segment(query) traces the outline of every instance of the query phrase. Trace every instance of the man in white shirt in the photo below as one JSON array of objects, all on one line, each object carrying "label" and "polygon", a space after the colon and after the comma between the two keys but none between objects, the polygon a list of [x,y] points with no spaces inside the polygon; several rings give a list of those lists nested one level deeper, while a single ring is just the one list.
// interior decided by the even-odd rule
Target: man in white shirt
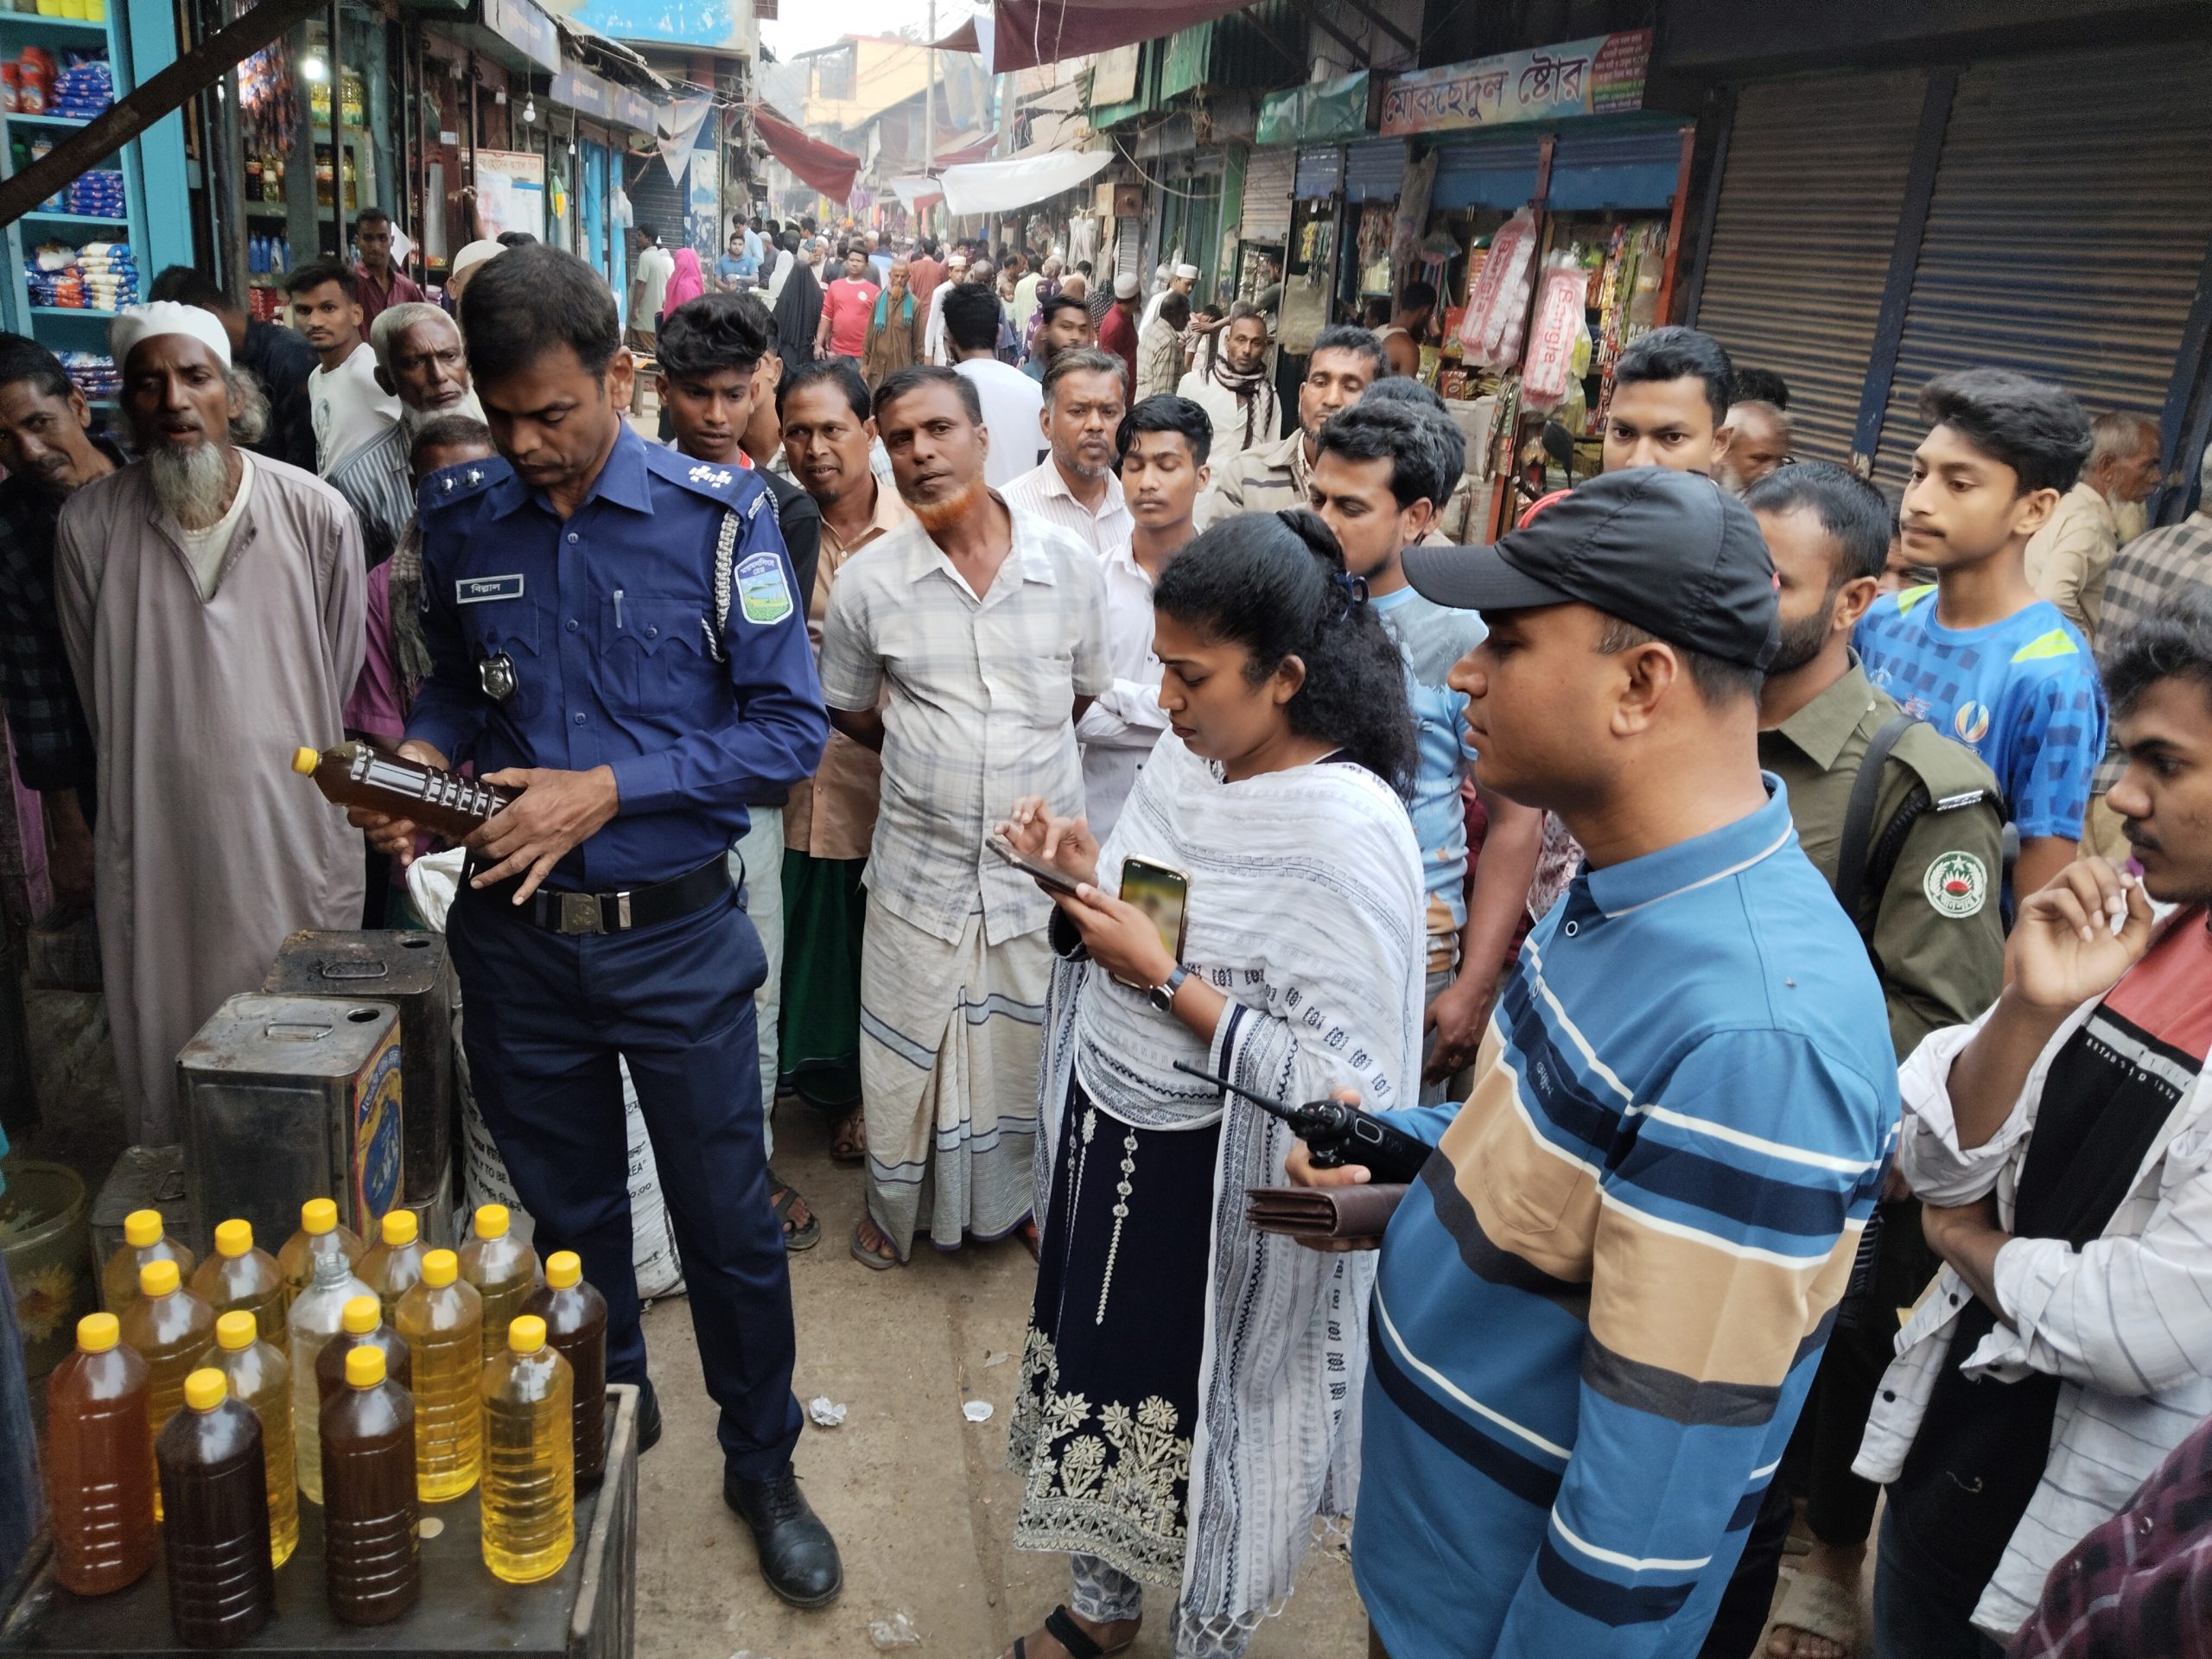
[{"label": "man in white shirt", "polygon": [[1181,262],[1174,266],[1168,282],[1150,297],[1139,327],[1140,336],[1158,318],[1162,306],[1170,294],[1180,294],[1187,299],[1193,292],[1200,275],[1198,266]]},{"label": "man in white shirt", "polygon": [[299,267],[286,282],[296,324],[319,361],[307,380],[319,474],[326,477],[366,444],[382,436],[402,412],[398,399],[378,384],[376,353],[360,336],[360,309],[353,272],[336,264],[318,263]]},{"label": "man in white shirt", "polygon": [[656,226],[642,223],[635,227],[641,244],[632,276],[630,313],[631,330],[650,346],[656,334],[659,313],[663,308],[667,285],[674,272],[673,256],[660,245],[659,232]]},{"label": "man in white shirt", "polygon": [[1007,503],[1068,530],[1099,555],[1128,541],[1135,526],[1117,476],[1116,437],[1129,402],[1119,359],[1092,348],[1059,353],[1044,375],[1041,428],[1050,450],[1045,460],[1004,487]]},{"label": "man in white shirt", "polygon": [[1159,702],[1162,669],[1153,644],[1154,587],[1166,565],[1198,534],[1192,518],[1196,501],[1208,483],[1211,424],[1202,407],[1179,396],[1160,396],[1140,401],[1120,423],[1117,434],[1118,490],[1127,493],[1130,538],[1106,548],[1101,568],[1105,581],[1107,650],[1115,683],[1088,708],[1075,728],[1082,753],[1088,824],[1094,837],[1103,840],[1111,830],[1142,766],[1169,722]]},{"label": "man in white shirt", "polygon": [[950,349],[944,325],[944,307],[949,295],[965,283],[968,261],[965,252],[957,250],[949,257],[946,278],[937,283],[931,295],[923,343],[923,359],[934,365],[949,365],[957,360]]},{"label": "man in white shirt", "polygon": [[984,478],[990,488],[1001,490],[1035,467],[1041,448],[1043,392],[1036,382],[996,358],[1001,310],[996,294],[988,287],[961,282],[941,287],[944,321],[958,374],[974,384],[981,403],[989,448],[984,465]]},{"label": "man in white shirt", "polygon": [[1177,393],[1201,405],[1213,424],[1213,456],[1224,464],[1249,449],[1279,442],[1282,428],[1279,399],[1268,364],[1270,341],[1266,318],[1250,302],[1236,302],[1214,349],[1184,375]]}]

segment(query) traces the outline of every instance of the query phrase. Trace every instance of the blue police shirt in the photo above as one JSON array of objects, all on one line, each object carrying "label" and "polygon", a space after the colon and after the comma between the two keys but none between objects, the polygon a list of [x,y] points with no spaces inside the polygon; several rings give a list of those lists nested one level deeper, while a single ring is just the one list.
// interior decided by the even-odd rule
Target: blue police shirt
[{"label": "blue police shirt", "polygon": [[[617,816],[556,865],[553,886],[607,892],[670,880],[723,853],[748,824],[746,803],[811,777],[829,733],[798,591],[767,490],[750,471],[702,464],[645,442],[625,424],[602,471],[567,521],[501,460],[465,463],[425,478],[420,489],[423,622],[433,667],[411,711],[407,734],[484,772],[511,767],[613,771],[620,796]],[[739,523],[720,662],[715,659],[716,547],[726,517]],[[503,655],[512,662],[513,693],[499,702],[486,691],[480,664]]]}]

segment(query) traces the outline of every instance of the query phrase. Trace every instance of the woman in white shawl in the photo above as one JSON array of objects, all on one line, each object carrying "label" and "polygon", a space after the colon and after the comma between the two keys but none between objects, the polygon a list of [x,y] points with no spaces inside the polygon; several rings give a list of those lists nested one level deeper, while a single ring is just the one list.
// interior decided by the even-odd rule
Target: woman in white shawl
[{"label": "woman in white shawl", "polygon": [[[1028,1478],[1014,1544],[1071,1555],[1073,1590],[1013,1659],[1093,1659],[1135,1639],[1147,1582],[1176,1592],[1175,1659],[1236,1656],[1289,1592],[1314,1520],[1351,1510],[1371,1264],[1253,1232],[1244,1222],[1246,1187],[1281,1183],[1292,1136],[1276,1120],[1173,1067],[1178,1060],[1289,1103],[1354,1088],[1372,1109],[1418,1102],[1425,889],[1401,789],[1414,767],[1414,734],[1400,659],[1319,518],[1300,511],[1235,518],[1201,535],[1165,570],[1155,594],[1155,643],[1171,732],[1153,753],[1103,849],[1079,820],[1048,819],[1041,800],[1020,802],[1001,832],[1083,883],[1056,915],[1038,1154],[1041,1264],[1008,1458]],[[1186,923],[1179,960],[1160,926],[1116,894],[1133,856],[1187,876]]]}]

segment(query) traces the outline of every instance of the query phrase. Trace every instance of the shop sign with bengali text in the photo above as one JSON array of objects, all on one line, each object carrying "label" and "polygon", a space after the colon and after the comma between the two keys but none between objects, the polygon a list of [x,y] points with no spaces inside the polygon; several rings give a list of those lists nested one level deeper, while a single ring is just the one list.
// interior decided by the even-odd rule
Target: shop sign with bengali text
[{"label": "shop sign with bengali text", "polygon": [[1387,86],[1379,130],[1390,137],[1637,111],[1642,105],[1653,33],[1649,29],[1622,32],[1398,76]]}]

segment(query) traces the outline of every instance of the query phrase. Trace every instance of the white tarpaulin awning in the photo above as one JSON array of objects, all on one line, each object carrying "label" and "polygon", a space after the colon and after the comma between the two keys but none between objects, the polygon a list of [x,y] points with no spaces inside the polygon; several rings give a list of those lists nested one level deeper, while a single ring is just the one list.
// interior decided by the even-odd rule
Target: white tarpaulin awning
[{"label": "white tarpaulin awning", "polygon": [[1109,147],[1093,150],[1057,152],[946,167],[940,176],[947,212],[957,216],[1012,211],[1048,199],[1089,180],[1111,162],[1115,155]]},{"label": "white tarpaulin awning", "polygon": [[924,202],[942,200],[943,191],[938,181],[926,177],[899,177],[890,181],[892,190],[909,210],[917,210]]}]

